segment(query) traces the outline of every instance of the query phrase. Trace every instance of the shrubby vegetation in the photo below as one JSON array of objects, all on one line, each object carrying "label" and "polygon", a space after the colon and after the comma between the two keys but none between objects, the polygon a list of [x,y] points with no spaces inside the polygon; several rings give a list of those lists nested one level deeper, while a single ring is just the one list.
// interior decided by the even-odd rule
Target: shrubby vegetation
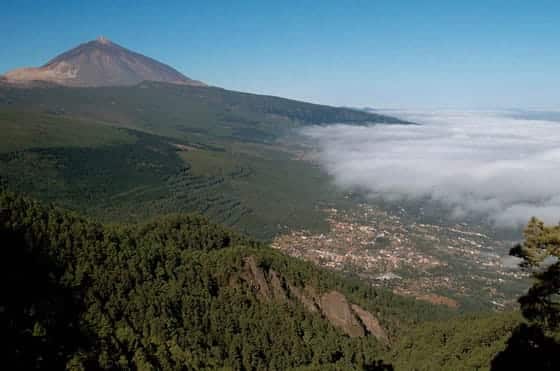
[{"label": "shrubby vegetation", "polygon": [[512,313],[483,314],[463,316],[444,321],[432,321],[420,324],[400,338],[391,351],[388,358],[397,370],[485,370],[489,369],[491,361],[497,353],[503,350],[512,331],[521,321],[520,315],[515,312]]},{"label": "shrubby vegetation", "polygon": [[230,142],[207,144],[163,137],[136,130],[112,127],[42,114],[12,112],[0,118],[2,133],[0,140],[0,183],[12,190],[23,192],[43,201],[52,202],[103,221],[131,222],[144,220],[148,217],[176,212],[201,212],[214,222],[230,226],[240,231],[265,240],[288,227],[302,227],[317,230],[326,229],[323,215],[316,205],[340,198],[321,171],[306,162],[293,160],[293,155],[261,144]]},{"label": "shrubby vegetation", "polygon": [[[457,313],[448,309],[408,299],[368,286],[356,279],[318,268],[308,263],[285,256],[261,244],[193,215],[173,215],[134,225],[103,225],[51,206],[45,206],[5,191],[0,197],[1,278],[5,285],[0,303],[0,320],[6,361],[20,369],[205,369],[392,369],[488,369],[496,353],[503,351],[493,362],[494,369],[503,369],[522,348],[540,339],[545,347],[529,349],[528,357],[540,355],[545,366],[553,364],[549,351],[556,349],[554,303],[546,315],[522,298],[523,312],[529,322],[524,324],[517,313],[482,314],[456,318]],[[240,279],[246,256],[254,257],[260,269],[277,271],[295,287],[313,286],[320,292],[339,290],[350,300],[376,315],[389,334],[390,344],[381,343],[372,336],[353,338],[346,336],[318,314],[306,310],[300,302],[263,300],[250,285]],[[527,334],[533,335],[531,342],[527,343]]]},{"label": "shrubby vegetation", "polygon": [[4,192],[0,197],[2,255],[1,259],[3,282],[11,282],[1,300],[1,323],[9,361],[19,368],[72,369],[193,369],[225,367],[235,369],[283,369],[302,366],[317,367],[322,364],[338,364],[341,368],[380,366],[379,359],[385,349],[374,337],[348,338],[318,315],[305,310],[301,304],[260,300],[249,285],[232,284],[239,275],[245,255],[255,256],[263,269],[276,269],[295,285],[316,284],[319,290],[336,288],[378,315],[393,336],[401,328],[426,318],[450,315],[444,311],[434,311],[433,307],[372,289],[353,281],[285,256],[196,216],[182,215],[164,217],[146,224],[104,226],[52,207],[43,207],[32,201]]},{"label": "shrubby vegetation", "polygon": [[524,233],[525,241],[512,249],[510,254],[522,258],[522,266],[533,273],[534,283],[527,293],[519,299],[521,311],[526,321],[516,328],[508,342],[508,347],[493,360],[492,365],[494,370],[524,369],[555,370],[560,369],[560,237],[560,225],[548,226],[536,218],[532,218],[525,229]]},{"label": "shrubby vegetation", "polygon": [[393,349],[390,357],[397,369],[414,369],[425,370],[442,369],[465,370],[490,368],[495,371],[510,370],[560,370],[560,287],[560,225],[548,226],[536,218],[532,218],[525,229],[524,233],[525,241],[511,249],[510,254],[521,258],[521,266],[533,273],[534,283],[527,293],[519,299],[521,313],[503,313],[491,315],[485,314],[443,321],[422,323],[402,338]]},{"label": "shrubby vegetation", "polygon": [[[318,230],[325,227],[324,216],[315,208],[323,201],[331,199],[332,189],[327,186],[326,176],[310,164],[294,160],[296,153],[289,153],[286,146],[279,148],[276,141],[292,129],[307,125],[340,122],[363,124],[374,122],[402,122],[395,118],[349,109],[312,104],[274,97],[235,92],[211,87],[197,87],[151,82],[145,82],[137,86],[93,88],[37,87],[26,89],[1,85],[0,90],[0,182],[19,192],[23,191],[43,201],[52,201],[105,221],[138,221],[150,216],[175,212],[198,212],[207,216],[214,222],[230,226],[261,239],[268,239],[287,227],[300,227]],[[196,170],[209,168],[213,171],[200,173]]]},{"label": "shrubby vegetation", "polygon": [[153,133],[170,137],[182,136],[186,133],[211,134],[215,137],[221,135],[231,137],[233,132],[237,130],[237,135],[252,141],[272,138],[288,127],[345,122],[360,124],[376,122],[403,123],[400,119],[354,109],[334,107],[309,103],[276,97],[237,92],[213,87],[196,87],[154,82],[144,82],[136,86],[92,88],[49,87],[45,88],[21,89],[16,87],[0,86],[0,108],[18,110],[23,108],[27,112],[45,112],[62,116],[83,117],[115,125],[146,130]]},{"label": "shrubby vegetation", "polygon": [[[78,215],[6,192],[0,193],[0,272],[3,288],[0,300],[0,319],[3,360],[6,369],[228,369],[400,369],[559,369],[560,263],[550,257],[560,258],[560,226],[548,227],[534,218],[527,227],[525,242],[512,250],[534,272],[535,284],[520,300],[522,317],[517,313],[481,314],[460,317],[452,310],[408,299],[369,286],[354,277],[346,277],[285,256],[199,216],[167,213],[195,211],[264,240],[289,227],[320,229],[325,227],[316,205],[332,204],[334,193],[321,171],[306,162],[294,160],[298,152],[286,145],[278,147],[277,139],[291,129],[307,125],[341,122],[364,124],[371,122],[400,122],[385,116],[211,88],[187,87],[156,83],[144,83],[134,87],[92,89],[52,87],[25,89],[0,86],[0,187],[25,192],[44,201],[53,202],[112,224],[101,224]],[[377,317],[389,335],[389,343],[380,343],[373,337],[349,338],[318,314],[308,311],[300,302],[264,300],[241,277],[246,256],[254,257],[260,269],[276,271],[296,287],[312,286],[320,292],[336,290]],[[145,218],[166,214],[146,223]],[[119,224],[141,220],[143,224]]]}]

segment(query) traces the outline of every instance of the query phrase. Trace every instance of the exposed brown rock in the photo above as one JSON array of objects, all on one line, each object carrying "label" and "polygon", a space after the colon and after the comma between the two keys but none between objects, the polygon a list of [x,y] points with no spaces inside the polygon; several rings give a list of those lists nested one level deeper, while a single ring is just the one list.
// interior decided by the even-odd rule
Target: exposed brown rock
[{"label": "exposed brown rock", "polygon": [[[258,266],[255,256],[245,257],[243,269],[240,275],[241,282],[248,283],[261,300],[274,300],[280,302],[298,301],[310,312],[319,313],[333,325],[351,337],[359,337],[371,334],[381,341],[388,341],[385,331],[374,315],[355,304],[349,303],[346,297],[338,291],[330,291],[320,296],[313,286],[306,286],[302,289],[295,286],[286,281],[279,273],[271,269],[267,272]],[[236,286],[238,281],[230,279],[230,286]]]},{"label": "exposed brown rock", "polygon": [[272,299],[271,291],[269,287],[263,271],[257,265],[255,258],[251,256],[244,259],[244,269],[240,277],[249,283],[250,283],[257,293],[257,294],[266,299]]},{"label": "exposed brown rock", "polygon": [[320,295],[314,286],[306,285],[303,290],[305,296],[306,295],[311,301],[312,299],[319,308],[320,305]]},{"label": "exposed brown rock", "polygon": [[276,271],[272,270],[271,269],[269,273],[270,281],[270,288],[272,292],[274,299],[281,301],[286,301],[287,299],[286,291],[282,282],[282,279]]},{"label": "exposed brown rock", "polygon": [[319,312],[319,308],[317,306],[315,301],[312,296],[309,296],[305,294],[302,290],[288,283],[288,287],[291,295],[300,301],[308,311],[313,312]]},{"label": "exposed brown rock", "polygon": [[370,313],[359,306],[354,304],[352,304],[351,308],[358,317],[363,325],[367,331],[378,339],[387,342],[388,338],[383,328],[380,324],[377,318]]},{"label": "exposed brown rock", "polygon": [[323,314],[333,325],[341,329],[347,334],[352,337],[358,337],[365,336],[366,334],[364,329],[353,312],[345,296],[336,291],[332,291],[321,296],[320,303],[320,307]]}]

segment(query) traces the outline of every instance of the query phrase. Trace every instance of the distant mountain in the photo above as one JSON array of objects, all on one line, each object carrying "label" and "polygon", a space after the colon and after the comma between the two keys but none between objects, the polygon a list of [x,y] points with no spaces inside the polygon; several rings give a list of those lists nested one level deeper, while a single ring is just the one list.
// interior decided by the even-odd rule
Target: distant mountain
[{"label": "distant mountain", "polygon": [[144,82],[133,86],[103,87],[69,87],[44,83],[2,85],[0,81],[0,188],[4,185],[11,189],[24,191],[48,202],[54,201],[104,220],[141,220],[146,217],[176,212],[200,212],[214,220],[263,239],[269,239],[286,227],[313,229],[324,224],[324,216],[319,204],[339,197],[329,180],[313,163],[299,160],[297,129],[308,125],[348,124],[367,125],[378,123],[404,123],[396,118],[354,110],[307,103],[281,98],[230,91],[214,87],[205,87],[155,82]]},{"label": "distant mountain", "polygon": [[196,86],[205,86],[204,83],[190,79],[171,67],[153,59],[127,49],[103,37],[80,45],[56,57],[41,67],[22,68],[13,70],[5,74],[4,80],[10,83],[21,83],[26,84],[36,81],[45,81],[67,86],[89,87],[134,85],[146,80]]}]

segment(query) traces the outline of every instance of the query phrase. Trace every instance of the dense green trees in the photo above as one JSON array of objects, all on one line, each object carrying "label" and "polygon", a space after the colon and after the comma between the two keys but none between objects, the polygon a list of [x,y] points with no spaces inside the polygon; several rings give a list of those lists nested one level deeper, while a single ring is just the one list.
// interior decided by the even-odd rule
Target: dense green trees
[{"label": "dense green trees", "polygon": [[443,321],[433,321],[420,324],[401,337],[394,345],[387,360],[394,365],[396,370],[487,370],[490,366],[490,362],[497,352],[503,350],[512,331],[520,322],[520,316],[516,311],[507,313],[484,313],[459,317]]},{"label": "dense green trees", "polygon": [[[535,364],[544,369],[554,367],[558,346],[554,338],[557,324],[556,302],[557,262],[536,274],[537,284],[521,302],[523,313],[529,321],[511,332],[521,321],[517,313],[511,313],[454,318],[455,312],[372,288],[359,280],[315,267],[311,264],[285,256],[267,247],[194,215],[171,215],[138,225],[103,225],[51,206],[46,207],[28,199],[9,193],[0,193],[0,277],[2,284],[0,319],[3,360],[10,369],[137,369],[141,370],[218,369],[364,369],[377,370],[402,369],[486,369],[496,353],[508,346],[494,361],[493,367],[500,370],[512,365]],[[373,336],[350,338],[334,327],[318,313],[309,311],[297,300],[285,301],[262,297],[244,278],[245,260],[250,255],[263,272],[277,272],[294,287],[312,286],[319,292],[336,290],[377,317],[389,335],[390,344],[379,343]],[[532,224],[526,243],[515,250],[536,257],[534,248],[555,250],[558,229]]]},{"label": "dense green trees", "polygon": [[93,122],[20,112],[3,112],[0,108],[0,184],[14,191],[23,192],[45,202],[54,202],[67,208],[103,221],[137,222],[158,215],[180,212],[195,212],[203,214],[216,223],[227,225],[266,241],[287,228],[325,229],[324,215],[316,205],[336,201],[342,197],[327,180],[320,170],[307,162],[293,160],[293,156],[285,151],[261,144],[239,142],[233,138],[202,138],[190,135],[178,138],[163,137],[136,130],[111,127]]},{"label": "dense green trees", "polygon": [[[0,182],[14,191],[27,193],[43,201],[54,202],[84,214],[107,221],[119,220],[125,222],[142,221],[147,217],[174,212],[200,212],[216,223],[224,224],[255,237],[268,240],[287,227],[312,229],[325,228],[324,216],[316,206],[337,197],[325,174],[312,164],[297,160],[292,138],[286,138],[285,134],[295,128],[307,125],[345,122],[357,124],[376,122],[403,123],[399,119],[352,109],[323,106],[274,97],[240,93],[212,87],[194,87],[152,82],[145,82],[136,86],[92,88],[46,87],[22,88],[0,85]],[[231,163],[224,169],[216,169],[219,161]],[[201,168],[211,171],[191,171],[191,166]]]},{"label": "dense green trees", "polygon": [[79,320],[77,316],[80,311],[79,294],[70,287],[61,285],[56,277],[60,275],[62,268],[51,257],[37,252],[35,246],[27,243],[27,235],[2,228],[0,232],[0,280],[2,284],[0,304],[0,338],[3,345],[2,349],[4,366],[9,369],[9,365],[17,365],[17,369],[63,369],[67,359],[67,355],[76,352],[80,346],[86,346],[86,339],[79,329]]},{"label": "dense green trees", "polygon": [[546,227],[542,221],[532,217],[524,232],[525,241],[512,249],[510,254],[523,259],[521,264],[524,268],[533,272],[534,283],[527,293],[519,299],[521,310],[526,322],[517,327],[508,342],[507,348],[496,357],[492,364],[494,370],[524,369],[555,370],[560,369],[560,260],[560,225]]},{"label": "dense green trees", "polygon": [[[210,368],[251,369],[284,369],[301,366],[318,367],[322,364],[335,364],[344,369],[379,366],[378,359],[384,348],[374,337],[348,338],[317,314],[310,312],[297,302],[280,302],[260,299],[251,287],[239,280],[244,256],[254,256],[262,269],[276,269],[297,285],[303,282],[322,282],[323,286],[332,288],[336,285],[354,300],[379,313],[388,324],[399,322],[383,300],[391,295],[376,292],[317,269],[310,265],[287,257],[196,216],[181,215],[166,217],[147,224],[104,226],[52,207],[44,208],[35,202],[4,192],[0,197],[0,227],[3,294],[0,300],[0,321],[4,343],[5,361],[20,369],[42,368],[57,369],[199,369]],[[402,308],[410,307],[411,301],[392,298]]]}]

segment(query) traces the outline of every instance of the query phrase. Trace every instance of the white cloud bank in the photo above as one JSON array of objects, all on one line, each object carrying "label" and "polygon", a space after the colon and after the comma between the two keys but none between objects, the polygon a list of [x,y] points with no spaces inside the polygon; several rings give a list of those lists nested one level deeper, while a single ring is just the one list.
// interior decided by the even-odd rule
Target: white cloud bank
[{"label": "white cloud bank", "polygon": [[376,125],[368,127],[341,125],[308,128],[303,130],[303,134],[316,140],[321,150],[320,161],[333,176],[338,185],[350,189],[360,189],[387,199],[411,198],[416,199],[428,198],[442,203],[450,207],[454,216],[460,217],[465,215],[486,218],[497,226],[506,227],[518,227],[525,224],[530,216],[536,216],[551,224],[560,221],[560,124],[556,122],[510,118],[508,113],[490,112],[456,112],[442,111],[429,113],[393,112],[397,116],[422,124],[417,126],[405,125]]}]

